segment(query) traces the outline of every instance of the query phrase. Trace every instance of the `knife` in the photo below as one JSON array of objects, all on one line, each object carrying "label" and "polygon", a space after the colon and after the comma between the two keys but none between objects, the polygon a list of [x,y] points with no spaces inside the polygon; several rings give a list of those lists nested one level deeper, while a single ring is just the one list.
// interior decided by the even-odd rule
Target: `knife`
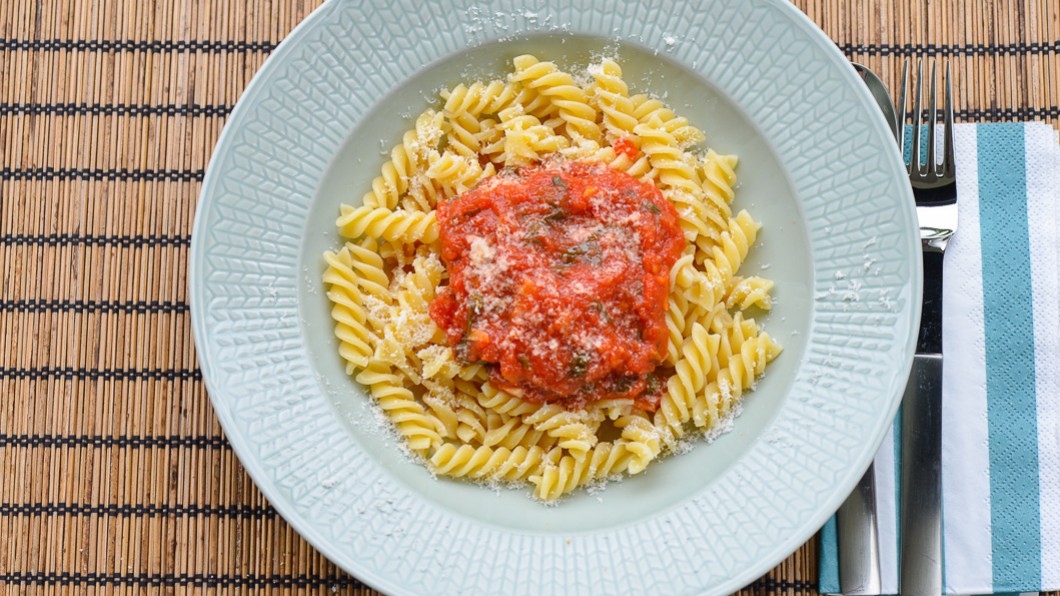
[{"label": "knife", "polygon": [[[882,590],[879,557],[874,467],[871,463],[851,494],[837,512],[837,529],[840,589],[843,594],[852,595],[878,594]],[[898,139],[897,119],[887,88],[872,71],[860,64],[852,64],[876,101],[895,138]]]}]

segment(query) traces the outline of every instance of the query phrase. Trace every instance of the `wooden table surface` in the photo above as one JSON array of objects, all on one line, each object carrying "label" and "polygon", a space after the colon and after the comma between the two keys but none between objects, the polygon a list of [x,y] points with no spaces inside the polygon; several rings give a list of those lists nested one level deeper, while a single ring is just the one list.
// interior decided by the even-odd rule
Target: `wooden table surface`
[{"label": "wooden table surface", "polygon": [[[0,4],[0,542],[0,586],[9,593],[45,591],[135,592],[268,590],[368,594],[373,592],[329,562],[297,535],[264,500],[227,443],[208,400],[192,344],[186,285],[189,242],[196,202],[208,158],[235,101],[270,52],[321,0],[159,0],[155,1],[3,0]],[[1060,9],[1056,0],[955,0],[895,3],[885,0],[799,0],[794,3],[820,25],[846,55],[875,69],[893,89],[904,57],[943,56],[953,61],[959,121],[1058,120],[1060,93]],[[811,541],[742,593],[786,594],[815,592],[817,577],[816,541]]]}]

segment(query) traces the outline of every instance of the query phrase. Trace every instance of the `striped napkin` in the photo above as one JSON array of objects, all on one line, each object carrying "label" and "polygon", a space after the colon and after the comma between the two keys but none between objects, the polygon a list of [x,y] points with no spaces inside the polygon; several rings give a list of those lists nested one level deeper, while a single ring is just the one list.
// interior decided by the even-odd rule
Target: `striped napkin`
[{"label": "striped napkin", "polygon": [[[956,125],[955,144],[960,224],[946,252],[943,289],[943,537],[944,587],[946,594],[986,594],[1060,589],[1060,269],[1060,148],[1056,130],[1044,123]],[[899,497],[900,429],[895,426],[878,451],[875,464],[883,594],[898,592]],[[821,531],[820,592],[839,593],[838,554],[834,518]]]}]

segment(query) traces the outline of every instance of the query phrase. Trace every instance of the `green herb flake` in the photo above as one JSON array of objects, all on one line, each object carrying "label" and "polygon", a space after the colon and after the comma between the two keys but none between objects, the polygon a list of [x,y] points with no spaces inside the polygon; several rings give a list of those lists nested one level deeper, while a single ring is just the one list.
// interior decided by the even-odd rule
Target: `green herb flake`
[{"label": "green herb flake", "polygon": [[521,354],[516,357],[518,361],[523,368],[530,368],[530,359],[525,355]]},{"label": "green herb flake", "polygon": [[562,259],[565,264],[574,264],[578,259],[586,254],[586,248],[580,244],[578,245],[574,245],[565,250],[563,254]]},{"label": "green herb flake", "polygon": [[473,208],[467,211],[460,214],[460,217],[465,221],[469,220],[483,211],[483,208],[479,207],[477,208]]},{"label": "green herb flake", "polygon": [[621,376],[615,383],[614,387],[614,391],[618,393],[626,393],[631,389],[639,377],[635,375]]},{"label": "green herb flake", "polygon": [[579,352],[574,355],[572,359],[568,373],[572,377],[580,377],[584,376],[587,370],[589,362],[589,357],[586,353]]},{"label": "green herb flake", "polygon": [[657,215],[661,213],[661,209],[651,201],[644,201],[643,203],[644,207],[653,213]]},{"label": "green herb flake", "polygon": [[539,243],[541,242],[542,226],[540,223],[535,221],[528,224],[523,236],[523,240],[528,242]]},{"label": "green herb flake", "polygon": [[557,175],[552,177],[552,183],[555,187],[563,189],[568,189],[568,184],[564,181],[562,177]]},{"label": "green herb flake", "polygon": [[602,254],[602,249],[594,233],[587,240],[569,247],[563,252],[562,260],[564,264],[570,265],[576,263],[580,259],[584,260],[593,265],[599,265]]},{"label": "green herb flake", "polygon": [[608,312],[605,306],[599,301],[594,301],[591,305],[600,315],[603,320],[608,324],[614,323]]},{"label": "green herb flake", "polygon": [[547,223],[552,224],[563,220],[567,218],[567,213],[563,209],[559,207],[553,207],[552,211],[544,216],[542,219]]},{"label": "green herb flake", "polygon": [[478,294],[472,294],[469,298],[468,312],[464,336],[465,340],[470,334],[475,320],[481,315],[483,310],[482,297]]},{"label": "green herb flake", "polygon": [[661,381],[659,377],[654,374],[650,374],[647,378],[647,385],[646,392],[649,396],[653,394],[660,390],[661,386]]}]

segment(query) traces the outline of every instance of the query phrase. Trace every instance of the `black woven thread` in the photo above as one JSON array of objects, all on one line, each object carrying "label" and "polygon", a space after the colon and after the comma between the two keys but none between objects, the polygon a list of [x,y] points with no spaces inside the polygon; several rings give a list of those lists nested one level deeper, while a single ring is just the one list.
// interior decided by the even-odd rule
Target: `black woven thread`
[{"label": "black woven thread", "polygon": [[836,44],[846,54],[877,56],[936,57],[981,56],[1042,55],[1060,52],[1060,40],[1055,41],[1003,44],[924,44],[920,45],[906,44]]},{"label": "black woven thread", "polygon": [[202,181],[204,174],[204,170],[173,170],[103,169],[56,168],[46,167],[18,169],[8,168],[0,169],[0,180],[42,180],[69,179],[93,181],[164,181],[197,182]]},{"label": "black woven thread", "polygon": [[746,589],[769,592],[793,590],[808,593],[816,593],[817,587],[817,582],[805,580],[783,580],[772,578],[760,578],[748,585]]},{"label": "black woven thread", "polygon": [[0,434],[0,447],[51,448],[76,447],[87,448],[175,448],[221,449],[226,450],[231,448],[228,442],[223,436],[215,435],[180,436],[112,436],[90,435],[51,435],[47,434],[17,435]]},{"label": "black woven thread", "polygon": [[349,587],[360,588],[367,587],[350,576],[267,575],[169,574],[147,574],[71,573],[9,572],[0,574],[0,583],[42,586],[46,585],[83,586],[125,585],[171,587],[180,586],[205,587],[278,588],[345,588]]},{"label": "black woven thread", "polygon": [[179,381],[190,380],[199,381],[202,377],[200,369],[106,369],[63,367],[39,367],[15,368],[1,367],[0,372],[0,379],[27,379],[31,380],[54,379],[119,381],[132,380],[152,380]]},{"label": "black woven thread", "polygon": [[966,121],[1021,121],[1041,118],[1060,117],[1060,106],[1050,106],[1041,108],[1033,107],[1005,108],[995,108],[983,110],[968,109],[955,111],[955,118]]},{"label": "black woven thread", "polygon": [[0,39],[0,51],[60,51],[123,52],[150,52],[154,53],[173,52],[179,53],[196,52],[214,53],[233,52],[271,52],[277,46],[274,42],[195,40],[88,40],[73,40],[53,39],[39,40],[17,39]]},{"label": "black woven thread", "polygon": [[96,505],[57,503],[34,503],[30,504],[0,504],[0,516],[28,516],[37,517],[54,515],[71,516],[143,517],[190,517],[201,516],[222,517],[230,519],[273,519],[277,516],[275,510],[268,506],[231,505],[227,506],[173,505],[115,504]]},{"label": "black woven thread", "polygon": [[[66,51],[175,53],[190,52],[213,53],[238,52],[270,52],[276,48],[275,42],[265,41],[170,40],[68,40],[56,39],[40,40],[18,39],[0,39],[0,51]],[[1060,52],[1060,40],[1037,42],[1021,42],[1006,44],[837,44],[841,50],[847,53],[888,56],[1003,56],[1023,54],[1042,55]]]},{"label": "black woven thread", "polygon": [[[19,115],[52,115],[65,116],[74,115],[139,116],[210,117],[226,117],[231,111],[231,106],[221,105],[171,105],[99,104],[0,104],[0,115],[10,114]],[[1060,106],[1040,107],[992,108],[958,110],[954,112],[956,120],[964,121],[1019,121],[1060,117]]]},{"label": "black woven thread", "polygon": [[[971,122],[1022,121],[1038,119],[1053,118],[1060,117],[1060,106],[1040,107],[999,108],[954,110],[954,120]],[[907,111],[905,115],[906,122],[911,122],[914,115],[914,111]],[[939,112],[939,118],[943,114]]]},{"label": "black woven thread", "polygon": [[232,107],[227,105],[170,104],[158,105],[128,104],[99,104],[77,103],[41,104],[26,104],[22,103],[12,104],[0,103],[0,115],[49,115],[66,116],[70,115],[125,116],[170,116],[193,117],[225,117],[231,112]]},{"label": "black woven thread", "polygon": [[0,312],[28,312],[32,313],[55,312],[98,313],[111,313],[134,314],[187,313],[189,308],[187,303],[182,301],[136,301],[130,302],[67,300],[35,300],[12,301],[0,300]]},{"label": "black woven thread", "polygon": [[53,233],[40,235],[26,234],[8,234],[0,235],[0,245],[11,246],[27,245],[36,246],[72,246],[76,245],[97,246],[113,246],[125,248],[133,247],[135,248],[161,246],[186,247],[190,245],[190,236],[146,235],[127,236],[115,235],[87,235],[68,233],[57,234]]}]

